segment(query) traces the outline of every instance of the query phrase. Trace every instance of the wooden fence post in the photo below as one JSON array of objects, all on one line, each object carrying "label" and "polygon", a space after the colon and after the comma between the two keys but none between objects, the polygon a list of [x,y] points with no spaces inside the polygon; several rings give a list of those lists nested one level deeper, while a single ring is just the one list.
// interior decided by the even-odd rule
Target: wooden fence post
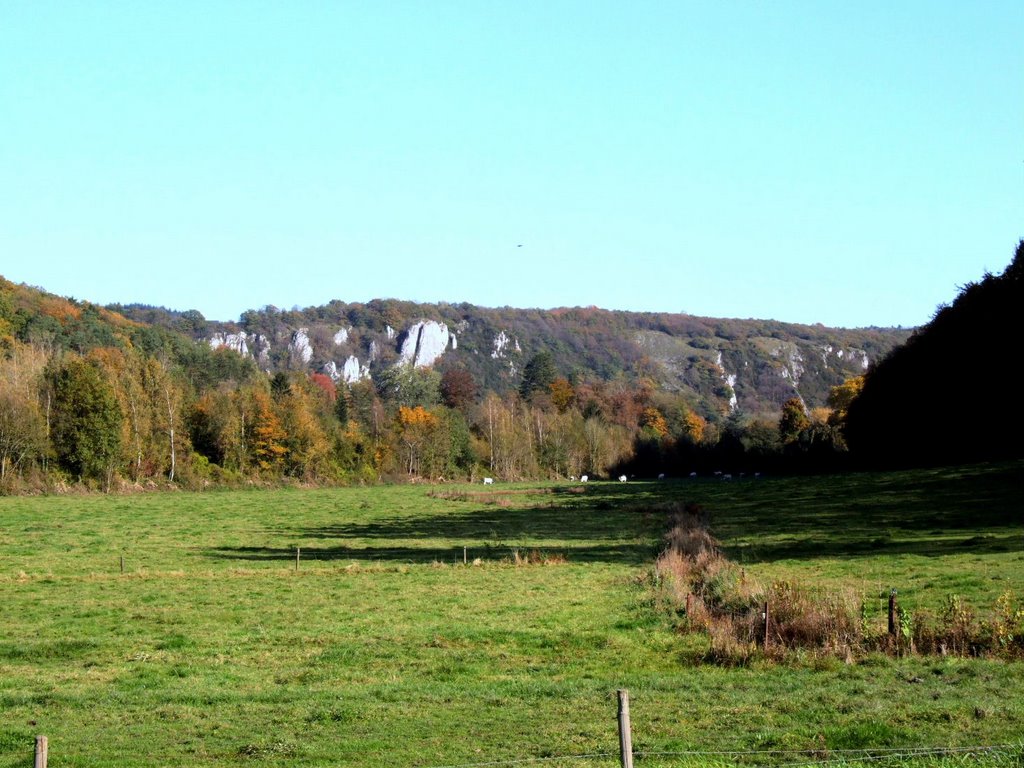
[{"label": "wooden fence post", "polygon": [[763,614],[764,622],[763,645],[763,649],[767,651],[769,644],[769,622],[770,618],[769,613],[769,603],[767,600],[764,604]]},{"label": "wooden fence post", "polygon": [[48,738],[44,735],[37,735],[35,742],[34,768],[47,768],[48,754]]},{"label": "wooden fence post", "polygon": [[897,589],[891,589],[890,591],[888,607],[888,635],[895,638],[897,634],[896,621],[896,601]]},{"label": "wooden fence post", "polygon": [[120,557],[120,573],[123,574],[124,572],[124,558],[123,553]]},{"label": "wooden fence post", "polygon": [[295,570],[297,571],[299,570],[300,554],[300,547],[296,547],[295,562]]},{"label": "wooden fence post", "polygon": [[631,737],[631,728],[629,706],[629,694],[627,689],[618,689],[618,719],[619,727],[621,768],[633,768]]},{"label": "wooden fence post", "polygon": [[463,564],[466,565],[468,561],[467,548],[468,547],[464,546],[463,551]]}]

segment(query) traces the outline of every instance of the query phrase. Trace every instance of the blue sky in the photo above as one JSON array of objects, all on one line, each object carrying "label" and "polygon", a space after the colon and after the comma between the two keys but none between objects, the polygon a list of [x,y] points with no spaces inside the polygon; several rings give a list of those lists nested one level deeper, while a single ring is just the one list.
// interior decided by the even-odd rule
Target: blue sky
[{"label": "blue sky", "polygon": [[1024,2],[819,3],[389,2],[42,2],[0,3],[0,275],[97,303],[136,302],[200,311],[222,321],[269,303],[284,308],[381,297],[527,307],[586,306],[853,326],[921,325],[965,283],[1008,265],[1024,227]]}]

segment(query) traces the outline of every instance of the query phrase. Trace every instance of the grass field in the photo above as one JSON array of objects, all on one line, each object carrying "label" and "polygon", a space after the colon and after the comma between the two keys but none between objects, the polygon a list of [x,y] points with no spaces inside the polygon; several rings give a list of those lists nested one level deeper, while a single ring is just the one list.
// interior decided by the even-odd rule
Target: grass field
[{"label": "grass field", "polygon": [[[0,766],[31,766],[34,734],[49,736],[51,766],[258,765],[446,766],[593,754],[609,757],[547,760],[547,765],[616,766],[615,689],[630,688],[638,765],[807,763],[806,755],[692,757],[652,753],[697,751],[808,750],[839,757],[841,750],[1020,743],[1024,730],[1024,663],[985,659],[870,657],[856,664],[812,658],[729,669],[698,663],[706,639],[673,631],[672,617],[655,609],[648,575],[666,523],[658,505],[670,500],[696,501],[712,512],[712,528],[730,554],[760,579],[797,578],[828,584],[855,584],[871,595],[895,586],[910,610],[936,608],[954,591],[984,610],[1007,588],[1024,595],[1024,464],[939,471],[833,477],[591,484],[580,494],[567,486],[403,487],[0,499]],[[1020,749],[1003,762],[1019,764]]]}]

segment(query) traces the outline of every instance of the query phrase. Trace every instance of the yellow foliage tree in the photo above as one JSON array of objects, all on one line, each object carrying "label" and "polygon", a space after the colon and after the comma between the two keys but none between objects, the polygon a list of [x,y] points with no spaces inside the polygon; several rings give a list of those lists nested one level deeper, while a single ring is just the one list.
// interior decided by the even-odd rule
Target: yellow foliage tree
[{"label": "yellow foliage tree", "polygon": [[279,470],[287,453],[286,441],[287,435],[278,416],[274,411],[269,395],[261,389],[253,389],[252,394],[253,416],[252,441],[252,450],[257,466],[261,471],[274,472]]},{"label": "yellow foliage tree", "polygon": [[693,411],[687,411],[684,417],[682,426],[684,434],[690,442],[696,445],[703,441],[707,424],[706,420],[698,414]]},{"label": "yellow foliage tree", "polygon": [[572,385],[565,377],[557,377],[549,386],[552,404],[556,407],[559,413],[563,413],[573,404],[576,394]]},{"label": "yellow foliage tree", "polygon": [[847,412],[850,405],[860,393],[864,385],[864,376],[858,376],[846,380],[841,384],[831,388],[827,403],[832,412],[829,418],[829,423],[835,425],[845,423]]},{"label": "yellow foliage tree", "polygon": [[656,439],[661,440],[665,439],[669,435],[669,430],[667,422],[661,411],[654,407],[647,407],[643,410],[642,417],[642,427],[650,432]]},{"label": "yellow foliage tree", "polygon": [[404,449],[406,470],[409,475],[417,474],[423,447],[438,429],[440,424],[437,416],[422,406],[409,407],[400,405],[397,416],[399,437]]}]

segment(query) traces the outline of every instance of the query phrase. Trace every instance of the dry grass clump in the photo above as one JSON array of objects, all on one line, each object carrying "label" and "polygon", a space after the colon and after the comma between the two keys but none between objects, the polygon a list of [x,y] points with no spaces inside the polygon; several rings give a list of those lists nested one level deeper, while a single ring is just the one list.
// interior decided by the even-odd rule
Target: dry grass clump
[{"label": "dry grass clump", "polygon": [[723,554],[718,541],[710,534],[708,513],[696,504],[675,504],[668,508],[669,531],[665,534],[665,548],[655,562],[654,574],[662,602],[668,603],[685,620],[681,627],[686,631],[707,631],[711,642],[709,658],[722,664],[746,664],[756,652],[778,659],[797,651],[847,659],[873,649],[900,654],[910,652],[972,656],[989,654],[1007,657],[1024,657],[1024,610],[1007,591],[999,599],[989,619],[983,621],[959,596],[951,595],[939,616],[923,612],[913,616],[900,608],[893,634],[879,632],[867,619],[863,599],[850,589],[821,590],[787,580],[764,587]]},{"label": "dry grass clump", "polygon": [[[825,593],[788,582],[779,582],[766,588],[723,554],[719,543],[709,532],[709,515],[698,504],[673,505],[669,510],[669,529],[665,537],[665,548],[655,563],[655,573],[664,595],[684,616],[689,631],[707,631],[711,641],[710,657],[720,663],[744,664],[761,648],[775,656],[789,650],[806,649],[846,656],[860,644],[859,604],[853,593]],[[769,603],[767,645],[765,649],[764,603]]]},{"label": "dry grass clump", "polygon": [[511,562],[517,567],[540,565],[546,566],[551,565],[562,565],[568,562],[567,557],[562,553],[547,552],[537,549],[532,549],[525,552],[516,549],[512,551]]}]

